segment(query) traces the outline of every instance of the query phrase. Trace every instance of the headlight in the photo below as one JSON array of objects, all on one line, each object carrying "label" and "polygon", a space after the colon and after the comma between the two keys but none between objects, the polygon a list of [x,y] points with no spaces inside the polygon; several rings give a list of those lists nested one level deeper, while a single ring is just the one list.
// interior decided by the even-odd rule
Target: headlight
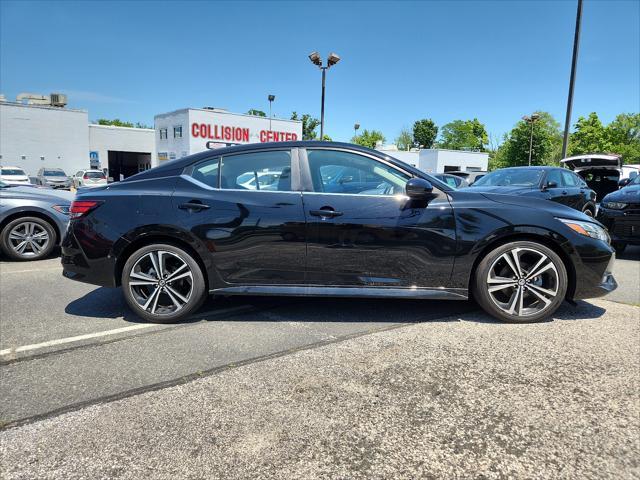
[{"label": "headlight", "polygon": [[52,208],[57,211],[65,215],[69,215],[70,213],[70,205],[53,205]]},{"label": "headlight", "polygon": [[605,208],[619,210],[623,209],[627,207],[627,203],[617,202],[603,202],[603,207]]},{"label": "headlight", "polygon": [[560,221],[576,232],[582,235],[598,239],[607,243],[610,243],[610,238],[608,232],[603,228],[593,223],[573,220],[560,218],[556,218]]}]

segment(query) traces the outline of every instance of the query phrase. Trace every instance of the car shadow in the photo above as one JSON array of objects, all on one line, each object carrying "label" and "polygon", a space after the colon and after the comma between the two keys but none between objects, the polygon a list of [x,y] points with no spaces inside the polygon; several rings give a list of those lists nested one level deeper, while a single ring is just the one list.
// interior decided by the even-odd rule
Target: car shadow
[{"label": "car shadow", "polygon": [[[225,297],[220,296],[208,298],[198,311],[176,324],[186,324],[206,321],[279,322],[330,322],[387,324],[406,323],[470,321],[480,323],[501,323],[495,319],[483,313],[474,301],[455,301],[387,299],[274,297],[235,296]],[[132,323],[147,323],[129,308],[125,301],[120,288],[99,287],[65,306],[65,313],[79,317],[109,319],[120,319]],[[585,320],[599,318],[607,311],[603,308],[580,300],[575,306],[565,302],[549,321]]]}]

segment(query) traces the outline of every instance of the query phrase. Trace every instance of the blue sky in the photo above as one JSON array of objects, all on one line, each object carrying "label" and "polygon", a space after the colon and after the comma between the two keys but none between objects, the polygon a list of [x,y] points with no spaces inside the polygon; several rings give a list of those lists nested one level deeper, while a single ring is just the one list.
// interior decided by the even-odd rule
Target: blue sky
[{"label": "blue sky", "polygon": [[[0,91],[10,99],[22,91],[45,93],[61,91],[69,94],[70,106],[89,110],[90,119],[108,117],[152,124],[154,114],[185,107],[218,106],[240,113],[254,107],[268,112],[267,94],[275,94],[274,115],[288,118],[291,111],[320,115],[320,72],[306,57],[314,49],[325,55],[334,50],[343,60],[327,73],[326,132],[337,141],[351,139],[354,123],[381,130],[391,143],[402,127],[428,116],[441,126],[454,119],[480,118],[492,135],[501,136],[524,114],[539,109],[549,111],[563,123],[577,1],[480,1],[366,2],[172,2],[168,1],[0,2]],[[621,112],[640,112],[640,1],[585,1],[573,118],[596,111],[606,123]]]}]

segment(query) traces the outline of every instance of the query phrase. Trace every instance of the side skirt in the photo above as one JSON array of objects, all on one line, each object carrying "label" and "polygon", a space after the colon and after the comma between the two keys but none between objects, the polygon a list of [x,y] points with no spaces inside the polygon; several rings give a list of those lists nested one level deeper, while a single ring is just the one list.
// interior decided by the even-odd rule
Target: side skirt
[{"label": "side skirt", "polygon": [[406,288],[372,287],[330,286],[298,285],[257,285],[255,286],[234,286],[210,290],[209,294],[230,295],[253,295],[276,296],[296,296],[305,297],[310,296],[333,297],[352,297],[385,298],[427,299],[450,300],[468,300],[468,289],[424,288]]}]

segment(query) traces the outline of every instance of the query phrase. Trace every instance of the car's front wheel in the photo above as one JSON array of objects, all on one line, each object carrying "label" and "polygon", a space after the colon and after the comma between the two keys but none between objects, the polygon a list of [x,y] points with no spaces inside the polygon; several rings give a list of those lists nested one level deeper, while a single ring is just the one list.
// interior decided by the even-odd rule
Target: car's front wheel
[{"label": "car's front wheel", "polygon": [[541,244],[528,241],[518,241],[505,244],[488,253],[481,261],[476,270],[473,287],[476,300],[486,312],[502,321],[520,323],[541,321],[553,314],[563,301],[567,290],[568,279],[566,269],[560,257],[552,250]]},{"label": "car's front wheel", "polygon": [[152,244],[139,249],[128,258],[123,268],[121,281],[125,299],[134,312],[146,320],[156,323],[171,323],[179,321],[195,311],[202,303],[206,297],[204,276],[198,264],[191,254],[181,248],[167,244]]}]

